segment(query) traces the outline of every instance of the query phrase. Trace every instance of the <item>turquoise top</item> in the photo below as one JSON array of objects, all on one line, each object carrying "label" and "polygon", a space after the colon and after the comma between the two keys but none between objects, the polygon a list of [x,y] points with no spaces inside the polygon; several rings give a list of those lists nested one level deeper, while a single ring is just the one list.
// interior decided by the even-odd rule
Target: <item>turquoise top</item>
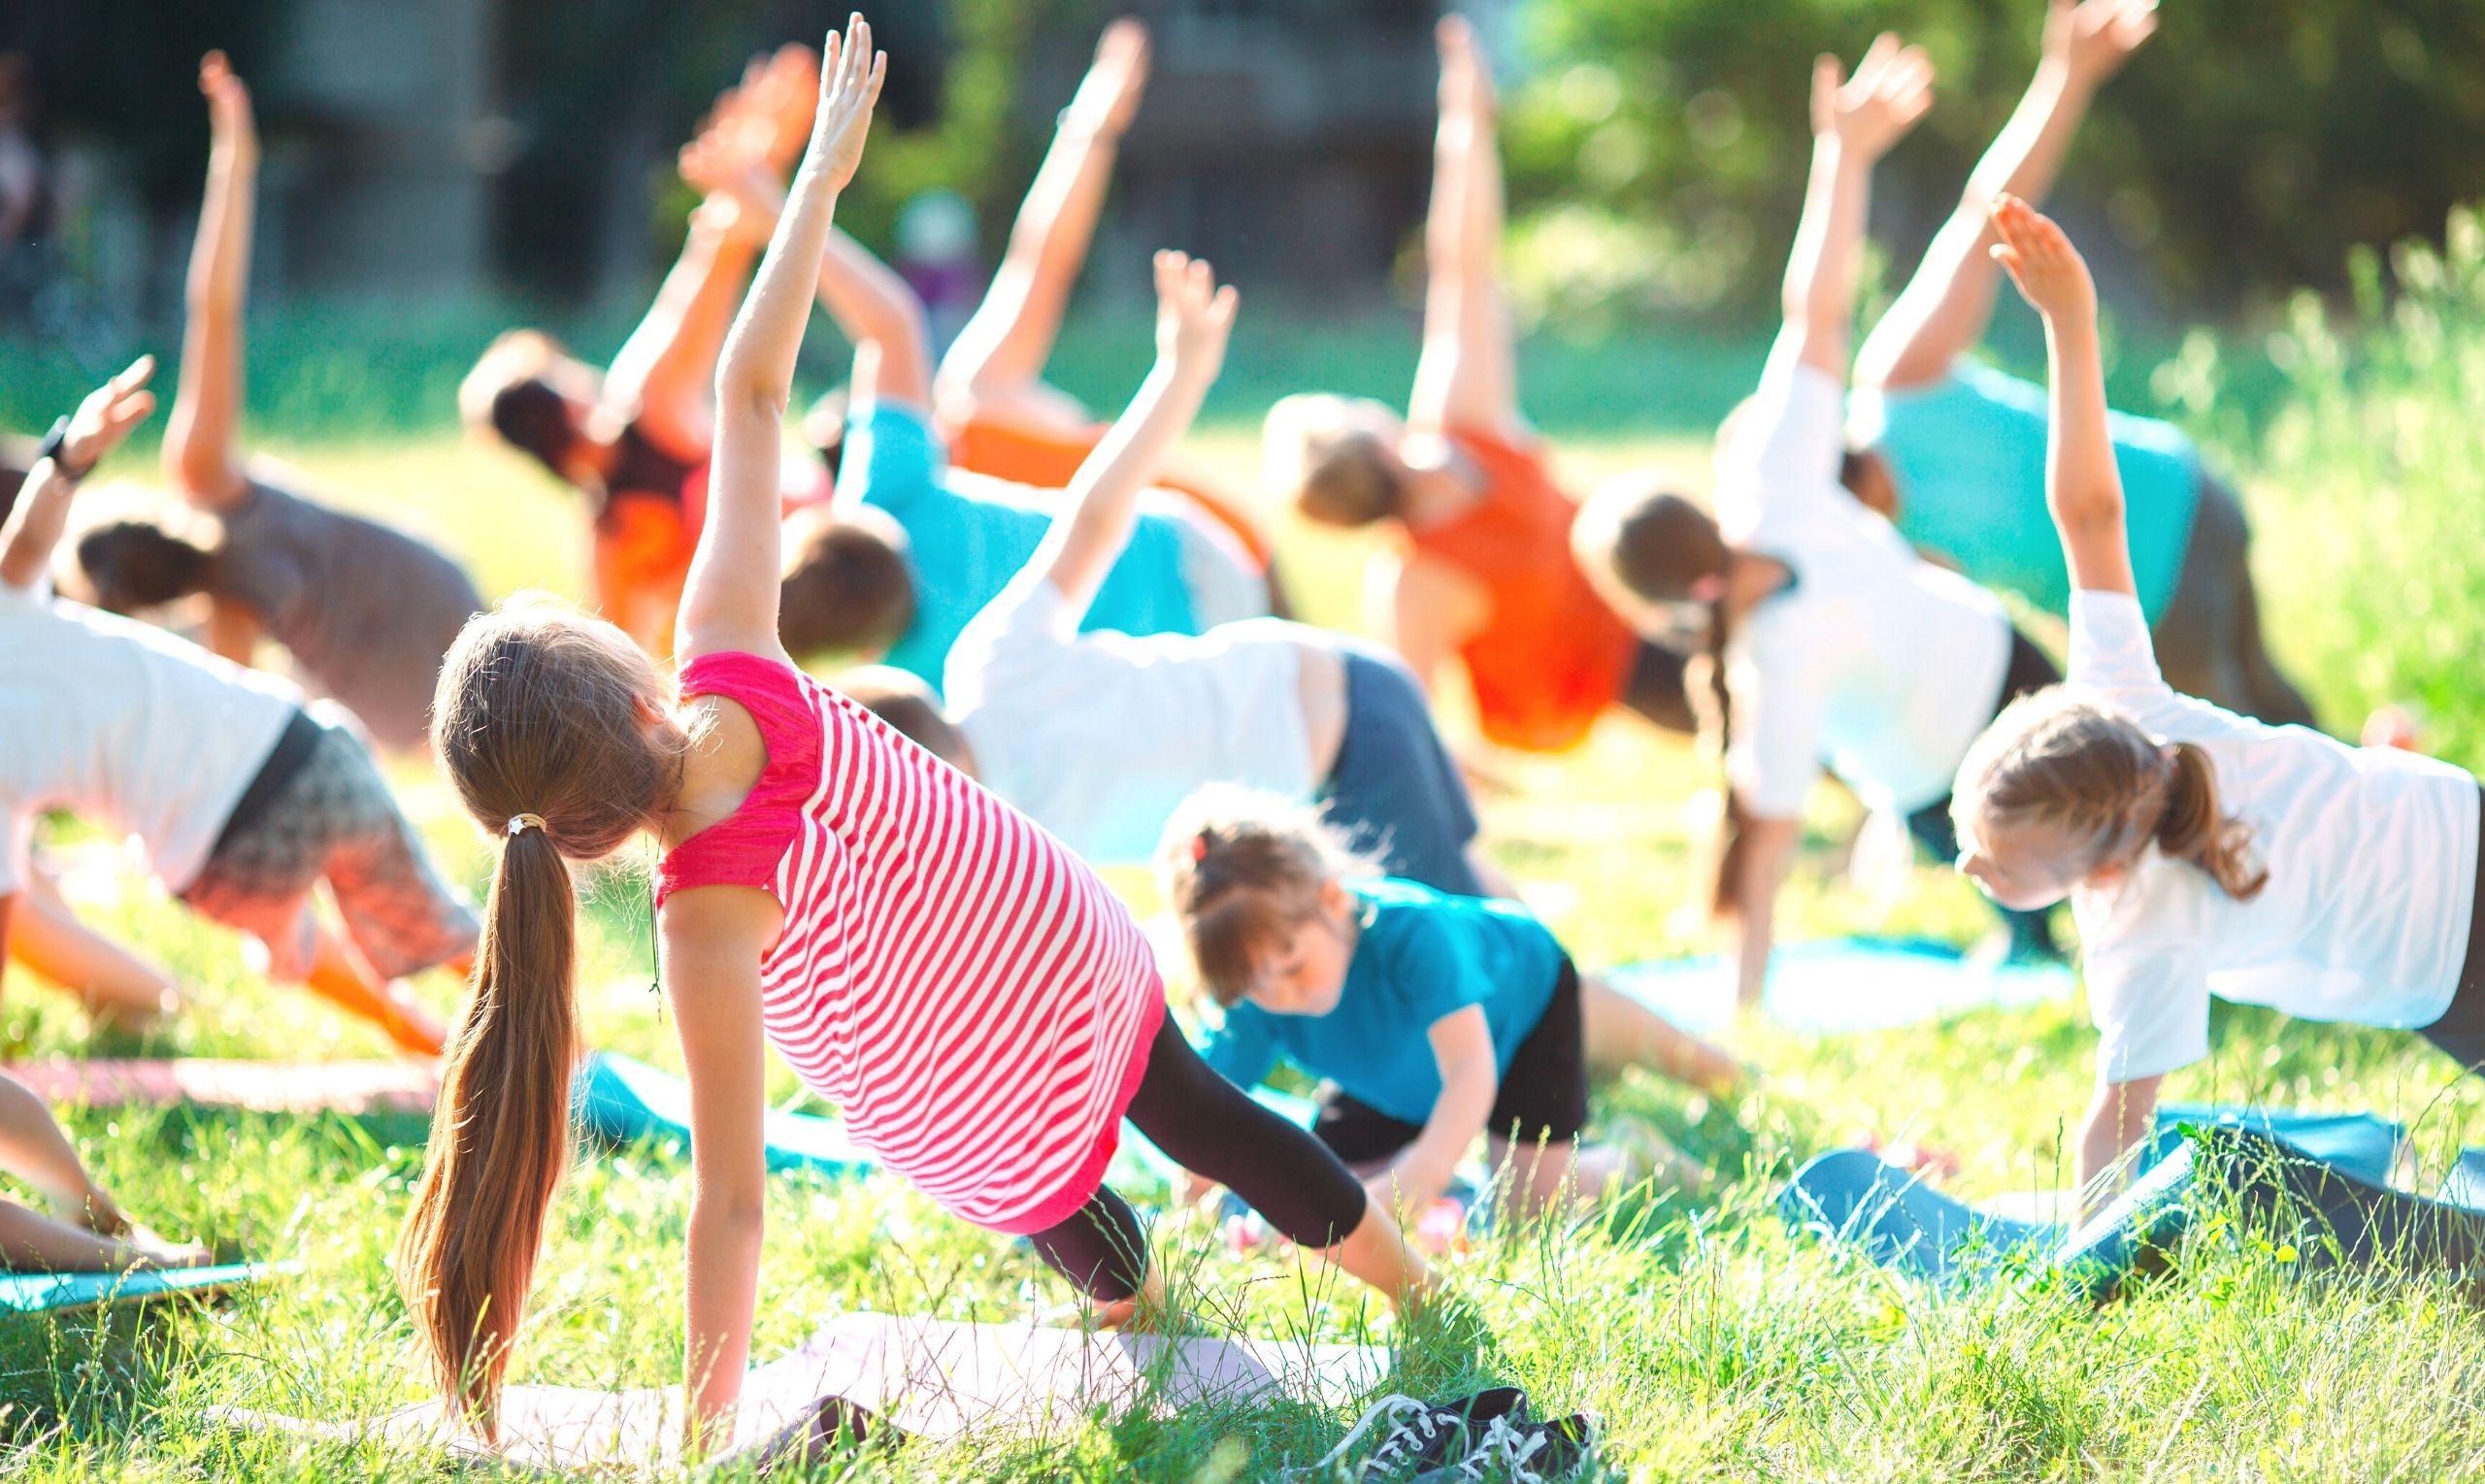
[{"label": "turquoise top", "polygon": [[1201,1050],[1207,1062],[1245,1089],[1262,1081],[1281,1057],[1388,1116],[1415,1125],[1427,1121],[1442,1091],[1438,1063],[1427,1035],[1433,1025],[1468,1005],[1483,1006],[1500,1072],[1506,1072],[1517,1048],[1542,1018],[1560,975],[1565,952],[1549,931],[1521,906],[1508,901],[1446,895],[1413,882],[1391,878],[1348,883],[1362,909],[1360,933],[1337,1007],[1324,1016],[1272,1013],[1246,1002],[1232,1006]]},{"label": "turquoise top", "polygon": [[[1052,522],[1058,493],[951,472],[942,438],[917,411],[884,402],[858,409],[847,429],[837,502],[879,509],[896,521],[908,537],[907,556],[914,578],[915,614],[911,624],[883,659],[939,690],[947,652],[965,627],[1030,561]],[[1112,566],[1081,622],[1081,630],[1110,630],[1136,635],[1199,632],[1183,572],[1181,536],[1172,518],[1143,511],[1126,548]]]},{"label": "turquoise top", "polygon": [[[1876,447],[1888,461],[1898,490],[1898,529],[1910,543],[1984,585],[2016,592],[2033,606],[2067,614],[2071,588],[2066,562],[2044,500],[2048,408],[2046,389],[1963,358],[1949,377],[1925,386],[1884,393],[1859,392],[1853,400],[1851,432],[1858,444]],[[2112,412],[2108,420],[2126,501],[2131,553],[2138,598],[2151,624],[2162,615],[2171,597],[2191,530],[2202,474],[2197,447],[2187,434],[2162,420]]]}]

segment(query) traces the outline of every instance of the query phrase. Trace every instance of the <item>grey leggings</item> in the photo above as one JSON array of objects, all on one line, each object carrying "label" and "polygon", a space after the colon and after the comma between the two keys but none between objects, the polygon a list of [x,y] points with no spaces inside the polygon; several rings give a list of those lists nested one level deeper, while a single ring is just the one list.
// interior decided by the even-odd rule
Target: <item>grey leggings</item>
[{"label": "grey leggings", "polygon": [[2279,672],[2265,645],[2248,556],[2251,533],[2236,494],[2215,478],[2203,473],[2193,525],[2170,602],[2154,628],[2153,643],[2161,670],[2171,688],[2272,725],[2316,724],[2311,709],[2294,685]]}]

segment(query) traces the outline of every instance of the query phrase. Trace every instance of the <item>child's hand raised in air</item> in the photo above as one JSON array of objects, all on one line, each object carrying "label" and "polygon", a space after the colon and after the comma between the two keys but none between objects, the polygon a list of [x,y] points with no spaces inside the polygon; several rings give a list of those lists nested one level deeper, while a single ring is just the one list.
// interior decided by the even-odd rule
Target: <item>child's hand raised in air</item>
[{"label": "child's hand raised in air", "polygon": [[2075,326],[2093,322],[2097,312],[2095,285],[2083,258],[2057,225],[2017,198],[2006,194],[1997,199],[1991,216],[2004,241],[1990,249],[2023,294],[2049,323]]},{"label": "child's hand raised in air", "polygon": [[1126,132],[1140,105],[1149,71],[1150,54],[1148,34],[1143,22],[1126,16],[1110,23],[1101,36],[1093,62],[1061,118],[1060,127],[1066,131],[1116,139]]},{"label": "child's hand raised in air", "polygon": [[1489,129],[1496,115],[1497,101],[1490,63],[1477,43],[1472,24],[1464,16],[1452,15],[1441,19],[1435,30],[1441,64],[1438,106],[1442,116],[1470,118],[1479,130]]},{"label": "child's hand raised in air", "polygon": [[1158,251],[1154,264],[1158,299],[1157,341],[1159,361],[1202,385],[1213,380],[1221,368],[1239,299],[1233,285],[1217,286],[1210,264],[1180,251]]},{"label": "child's hand raised in air", "polygon": [[2073,77],[2093,86],[2111,77],[2155,31],[2157,0],[2050,0],[2043,43],[2045,56],[2065,65]]},{"label": "child's hand raised in air", "polygon": [[1906,135],[1929,110],[1933,101],[1934,66],[1921,47],[1903,46],[1895,33],[1883,33],[1872,44],[1850,77],[1841,82],[1839,61],[1827,54],[1816,59],[1811,101],[1812,124],[1815,137],[1834,136],[1840,147],[1867,161],[1878,158]]},{"label": "child's hand raised in air", "polygon": [[231,69],[223,51],[214,49],[203,56],[199,74],[199,87],[208,103],[213,142],[217,148],[250,150],[255,148],[256,139],[251,102],[248,87]]},{"label": "child's hand raised in air", "polygon": [[144,355],[84,398],[73,413],[61,451],[61,458],[71,472],[88,469],[119,445],[129,432],[152,412],[156,397],[146,387],[156,365],[151,355]]},{"label": "child's hand raised in air", "polygon": [[851,14],[845,35],[829,34],[822,50],[820,88],[811,140],[801,168],[818,175],[829,188],[841,190],[850,181],[860,162],[875,105],[884,78],[886,57],[873,49],[871,28],[859,13]]}]

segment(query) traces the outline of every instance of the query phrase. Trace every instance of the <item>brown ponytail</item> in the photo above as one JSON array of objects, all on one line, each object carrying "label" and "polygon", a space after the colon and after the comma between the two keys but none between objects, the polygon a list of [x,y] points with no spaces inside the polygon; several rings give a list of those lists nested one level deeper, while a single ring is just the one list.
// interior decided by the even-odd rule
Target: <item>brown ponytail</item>
[{"label": "brown ponytail", "polygon": [[2270,874],[2247,859],[2252,831],[2242,821],[2221,815],[2213,763],[2204,749],[2193,742],[2179,742],[2170,746],[2171,775],[2154,836],[2162,854],[2189,861],[2207,874],[2234,899],[2249,902],[2265,888]]},{"label": "brown ponytail", "polygon": [[449,1043],[425,1170],[397,1254],[397,1270],[436,1382],[487,1439],[495,1435],[498,1399],[522,1313],[548,1206],[567,1161],[571,1079],[579,1050],[573,983],[576,909],[569,868],[545,829],[528,828],[507,838],[490,888],[489,907],[469,1000]]},{"label": "brown ponytail", "polygon": [[519,598],[471,621],[447,655],[434,704],[433,737],[442,766],[479,825],[503,838],[470,998],[450,1039],[425,1171],[396,1254],[397,1276],[426,1360],[446,1398],[486,1440],[495,1435],[499,1392],[513,1353],[550,1200],[567,1162],[570,1085],[580,1048],[574,992],[577,907],[569,862],[602,859],[647,826],[679,788],[683,740],[658,701],[663,687],[652,666],[616,628],[538,598]]}]

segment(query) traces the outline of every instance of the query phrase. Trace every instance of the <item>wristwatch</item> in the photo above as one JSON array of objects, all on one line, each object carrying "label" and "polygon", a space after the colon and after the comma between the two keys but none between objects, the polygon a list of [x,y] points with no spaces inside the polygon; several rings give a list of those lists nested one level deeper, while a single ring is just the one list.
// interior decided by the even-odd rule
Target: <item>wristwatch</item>
[{"label": "wristwatch", "polygon": [[56,420],[37,449],[37,461],[50,459],[57,473],[73,482],[83,478],[92,469],[92,462],[83,467],[71,464],[63,452],[71,428],[71,417],[64,415]]}]

